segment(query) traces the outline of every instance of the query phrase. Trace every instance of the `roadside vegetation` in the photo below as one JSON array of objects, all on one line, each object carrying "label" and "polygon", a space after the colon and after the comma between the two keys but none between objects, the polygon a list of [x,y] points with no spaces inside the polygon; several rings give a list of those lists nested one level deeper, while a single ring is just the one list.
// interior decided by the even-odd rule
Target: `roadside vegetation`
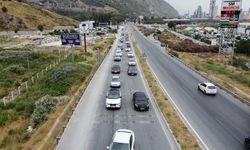
[{"label": "roadside vegetation", "polygon": [[[56,138],[62,131],[62,127],[67,124],[68,117],[72,114],[72,109],[79,100],[81,95],[98,66],[96,55],[96,50],[94,50],[94,46],[99,46],[98,52],[100,53],[101,59],[105,56],[113,42],[114,38],[98,40],[95,45],[90,45],[86,53],[84,52],[83,47],[76,47],[75,50],[74,59],[70,56],[65,60],[61,61],[59,65],[49,70],[32,85],[31,87],[15,100],[4,105],[4,103],[0,101],[0,149],[7,149],[11,150],[22,149],[37,149],[45,146],[48,149],[54,149],[56,142]],[[55,58],[61,55],[58,51],[59,50],[42,52],[35,52],[31,50],[24,49],[26,50],[14,49],[16,50],[2,50],[6,57],[0,57],[1,58],[5,58],[12,55],[12,59],[7,59],[1,62],[1,66],[6,72],[2,74],[5,77],[0,81],[5,82],[6,78],[10,81],[9,88],[4,88],[7,91],[18,85],[19,81],[23,81],[35,73],[49,64]],[[56,127],[49,137],[46,136],[55,122],[65,108],[65,107],[69,105],[68,109]],[[29,58],[29,68],[27,64],[27,55]],[[50,140],[44,140],[45,138]]]},{"label": "roadside vegetation", "polygon": [[218,55],[218,47],[214,46],[203,46],[196,44],[189,40],[182,40],[175,36],[171,33],[167,32],[163,32],[159,37],[160,41],[165,43],[169,46],[166,50],[168,53],[183,60],[185,63],[210,79],[214,82],[219,84],[228,89],[234,93],[238,95],[250,103],[250,69],[249,44],[249,40],[239,41],[236,45],[236,53],[233,58],[229,55]]},{"label": "roadside vegetation", "polygon": [[165,118],[171,130],[177,141],[183,150],[198,150],[202,149],[199,146],[199,145],[194,136],[190,133],[188,129],[182,121],[169,99],[168,99],[166,95],[160,87],[159,85],[146,62],[135,42],[133,42],[133,45],[135,49],[136,55],[138,57],[140,65],[141,65],[144,75],[150,88],[158,106]]}]

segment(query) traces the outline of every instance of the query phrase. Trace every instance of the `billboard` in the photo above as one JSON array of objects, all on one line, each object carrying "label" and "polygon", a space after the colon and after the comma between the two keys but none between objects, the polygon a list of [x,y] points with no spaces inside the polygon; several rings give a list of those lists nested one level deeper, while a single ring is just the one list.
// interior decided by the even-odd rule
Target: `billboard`
[{"label": "billboard", "polygon": [[62,34],[61,35],[61,39],[62,45],[71,45],[80,46],[81,44],[81,37],[79,33],[64,33]]},{"label": "billboard", "polygon": [[221,28],[237,28],[237,27],[239,23],[239,19],[241,11],[242,0],[222,0],[221,16],[221,20],[220,22]]}]

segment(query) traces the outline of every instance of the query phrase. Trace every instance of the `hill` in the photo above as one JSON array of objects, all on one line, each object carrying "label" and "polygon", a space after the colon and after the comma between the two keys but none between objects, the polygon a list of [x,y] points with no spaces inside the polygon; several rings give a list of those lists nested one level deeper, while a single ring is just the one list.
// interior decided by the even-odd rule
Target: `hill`
[{"label": "hill", "polygon": [[30,0],[28,1],[34,2],[42,6],[47,9],[51,10],[62,9],[66,10],[87,12],[102,13],[107,13],[120,14],[129,16],[134,15],[132,16],[137,16],[141,15],[146,16],[167,17],[167,18],[178,17],[178,13],[173,7],[163,0],[76,0],[72,1],[68,0]]},{"label": "hill", "polygon": [[17,29],[24,30],[37,30],[37,26],[39,25],[43,25],[45,30],[46,29],[51,29],[55,26],[62,25],[76,25],[79,23],[76,20],[53,13],[47,10],[42,9],[36,6],[22,2],[20,2],[13,0],[9,1],[5,0],[0,0],[0,9],[1,7],[0,14],[0,31],[13,30]]}]

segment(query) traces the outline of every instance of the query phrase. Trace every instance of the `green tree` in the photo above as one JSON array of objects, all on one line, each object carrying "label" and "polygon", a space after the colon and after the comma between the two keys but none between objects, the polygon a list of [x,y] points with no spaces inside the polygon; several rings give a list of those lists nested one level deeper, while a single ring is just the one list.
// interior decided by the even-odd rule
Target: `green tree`
[{"label": "green tree", "polygon": [[176,27],[176,23],[170,22],[169,24],[168,22],[168,27],[172,29],[175,29]]},{"label": "green tree", "polygon": [[250,40],[240,40],[240,41],[236,43],[236,48],[235,52],[238,53],[247,54],[245,55],[250,55]]},{"label": "green tree", "polygon": [[7,13],[8,11],[9,10],[5,7],[2,7],[2,12]]}]

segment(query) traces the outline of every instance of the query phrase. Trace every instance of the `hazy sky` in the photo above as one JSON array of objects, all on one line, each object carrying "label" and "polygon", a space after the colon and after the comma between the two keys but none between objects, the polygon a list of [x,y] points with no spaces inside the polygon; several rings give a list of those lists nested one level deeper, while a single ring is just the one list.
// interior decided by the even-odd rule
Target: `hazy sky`
[{"label": "hazy sky", "polygon": [[[190,14],[193,14],[194,10],[199,6],[197,5],[201,5],[203,10],[204,11],[208,12],[209,8],[209,6],[210,0],[164,0],[166,1],[170,4],[176,9],[177,9],[180,14],[182,15],[186,13],[190,12]],[[248,10],[250,7],[250,0],[242,0],[243,2],[242,4],[243,10]],[[219,8],[220,11],[221,5],[221,1],[223,0],[217,0],[217,4]]]}]

